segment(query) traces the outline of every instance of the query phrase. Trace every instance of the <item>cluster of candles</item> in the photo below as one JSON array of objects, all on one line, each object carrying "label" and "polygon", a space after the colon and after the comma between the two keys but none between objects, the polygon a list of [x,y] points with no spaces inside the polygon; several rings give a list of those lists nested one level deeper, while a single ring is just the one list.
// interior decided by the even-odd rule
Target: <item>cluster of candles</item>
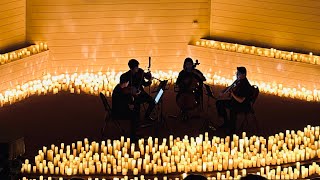
[{"label": "cluster of candles", "polygon": [[39,42],[41,43],[33,45],[32,45],[26,48],[24,48],[11,52],[3,54],[0,54],[0,64],[4,64],[18,59],[24,58],[30,56],[34,54],[40,53],[40,52],[48,50],[48,47],[46,43]]},{"label": "cluster of candles", "polygon": [[[82,176],[93,177],[97,175],[124,176],[123,180],[130,176],[149,175],[176,175],[177,178],[181,178],[189,173],[198,173],[202,174],[211,173],[211,178],[218,179],[240,178],[242,176],[246,176],[251,169],[256,169],[254,173],[265,177],[269,179],[290,179],[305,178],[315,174],[320,175],[320,166],[316,163],[320,158],[320,140],[319,136],[320,130],[319,126],[314,127],[309,125],[302,131],[298,131],[288,130],[284,133],[281,132],[267,138],[255,136],[247,137],[244,131],[241,137],[234,135],[231,141],[230,136],[223,138],[214,136],[210,139],[207,133],[201,134],[197,137],[192,137],[184,136],[183,140],[178,137],[174,139],[171,134],[168,139],[164,138],[160,142],[158,138],[149,137],[147,140],[140,139],[137,144],[130,142],[130,138],[125,139],[123,136],[118,140],[109,140],[99,143],[94,141],[90,143],[86,137],[83,141],[78,141],[69,145],[62,143],[58,145],[53,144],[49,147],[43,146],[34,159],[34,165],[27,158],[22,166],[21,171],[25,176],[36,174],[48,177],[49,176]],[[281,167],[291,162],[291,167]],[[311,162],[306,166],[300,164],[305,162]]]},{"label": "cluster of candles", "polygon": [[[17,85],[16,88],[7,90],[0,94],[0,106],[2,106],[16,102],[35,94],[40,95],[51,93],[55,94],[61,91],[68,91],[71,93],[83,93],[97,95],[101,92],[110,98],[113,89],[119,81],[120,75],[123,73],[112,71],[104,73],[100,72],[96,74],[91,73],[77,74],[79,73],[57,75],[53,76],[49,74],[43,76],[42,80],[36,80],[30,81],[21,85]],[[315,89],[313,90],[309,90],[305,88],[287,88],[280,84],[272,83],[274,84],[255,81],[251,81],[251,84],[254,84],[258,86],[260,91],[266,93],[285,97],[318,102],[320,101],[320,90]],[[204,73],[207,79],[206,83],[210,84],[226,86],[230,85],[235,79],[227,79],[216,74],[212,75],[211,73]],[[151,74],[158,79],[170,79],[169,84],[174,84],[178,76],[178,72],[170,71],[166,72],[160,71],[156,71]],[[157,85],[160,81],[153,79],[153,85]]]},{"label": "cluster of candles", "polygon": [[221,42],[213,40],[208,40],[202,39],[198,41],[196,41],[196,46],[199,46],[212,48],[216,49],[229,51],[242,53],[255,55],[268,57],[287,60],[315,64],[320,64],[320,57],[315,55],[311,52],[308,54],[304,54],[285,51],[278,50],[273,48],[264,48],[252,46],[243,45],[239,44],[223,42]]}]

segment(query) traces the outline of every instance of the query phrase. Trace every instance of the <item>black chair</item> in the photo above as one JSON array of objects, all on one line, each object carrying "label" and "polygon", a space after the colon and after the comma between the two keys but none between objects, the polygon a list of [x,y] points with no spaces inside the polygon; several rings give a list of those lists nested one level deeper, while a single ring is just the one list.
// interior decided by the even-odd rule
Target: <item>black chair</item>
[{"label": "black chair", "polygon": [[121,127],[119,121],[117,119],[113,118],[112,117],[112,110],[107,100],[107,99],[104,94],[100,92],[100,97],[104,106],[105,112],[105,116],[104,120],[105,122],[104,126],[101,130],[101,134],[103,139],[105,136],[105,134],[104,134],[109,122],[113,121],[114,123],[118,128],[123,135],[125,132]]},{"label": "black chair", "polygon": [[249,127],[248,117],[249,113],[252,117],[253,121],[252,121],[255,125],[255,130],[258,131],[259,131],[259,127],[258,122],[255,115],[254,105],[259,95],[259,90],[258,86],[254,85],[252,85],[252,94],[250,100],[250,107],[248,111],[238,112],[237,111],[237,116],[239,113],[243,113],[244,115],[244,119],[241,124],[239,130],[242,131],[243,131]]}]

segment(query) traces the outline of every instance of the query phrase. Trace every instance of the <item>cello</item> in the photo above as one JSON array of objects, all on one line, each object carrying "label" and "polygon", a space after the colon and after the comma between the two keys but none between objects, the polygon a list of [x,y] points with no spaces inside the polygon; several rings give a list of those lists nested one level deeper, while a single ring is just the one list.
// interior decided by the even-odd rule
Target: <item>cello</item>
[{"label": "cello", "polygon": [[179,108],[183,111],[187,111],[195,109],[200,103],[198,99],[197,101],[196,94],[201,88],[202,84],[196,77],[197,76],[199,76],[195,69],[194,68],[201,63],[198,62],[198,60],[196,60],[196,64],[195,62],[192,67],[194,69],[190,72],[185,72],[187,73],[187,77],[184,79],[183,80],[182,84],[180,85],[178,93],[176,97],[176,102]]}]

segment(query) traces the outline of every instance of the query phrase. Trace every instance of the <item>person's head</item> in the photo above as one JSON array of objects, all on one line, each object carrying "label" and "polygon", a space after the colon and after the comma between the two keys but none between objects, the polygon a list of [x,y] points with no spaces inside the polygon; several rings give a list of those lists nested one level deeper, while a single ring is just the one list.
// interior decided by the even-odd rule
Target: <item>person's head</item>
[{"label": "person's head", "polygon": [[249,174],[245,176],[240,178],[240,180],[266,180],[268,179],[264,177],[259,175],[251,174]]},{"label": "person's head", "polygon": [[129,83],[129,82],[125,75],[123,73],[120,77],[120,85],[123,87],[127,87]]},{"label": "person's head", "polygon": [[247,72],[245,67],[237,67],[237,72],[236,76],[237,74],[237,79],[242,79],[246,78],[246,76]]},{"label": "person's head", "polygon": [[193,60],[192,59],[188,57],[188,59],[187,57],[184,61],[184,65],[183,66],[184,70],[191,71],[193,68]]},{"label": "person's head", "polygon": [[139,62],[135,59],[131,59],[130,61],[129,59],[128,65],[131,71],[134,73],[138,72],[139,68]]},{"label": "person's head", "polygon": [[201,175],[193,174],[188,175],[185,179],[184,177],[184,180],[207,180],[207,178]]}]

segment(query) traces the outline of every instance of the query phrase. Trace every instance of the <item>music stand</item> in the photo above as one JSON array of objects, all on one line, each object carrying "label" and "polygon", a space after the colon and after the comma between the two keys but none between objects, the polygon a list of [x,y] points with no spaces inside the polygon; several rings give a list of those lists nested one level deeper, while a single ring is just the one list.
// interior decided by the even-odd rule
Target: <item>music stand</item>
[{"label": "music stand", "polygon": [[[160,83],[156,90],[152,93],[157,92],[156,96],[154,97],[154,101],[155,105],[157,105],[158,109],[156,119],[153,123],[144,125],[140,127],[144,128],[152,126],[155,126],[155,133],[156,137],[158,135],[159,127],[163,126],[164,125],[169,131],[171,133],[169,129],[166,121],[163,116],[163,105],[162,98],[166,89],[167,84],[168,80],[162,80],[164,81],[160,81]],[[150,111],[152,112],[156,106],[154,106],[152,110]],[[160,108],[160,112],[159,114],[159,110]]]},{"label": "music stand", "polygon": [[163,89],[163,91],[168,90],[166,87],[168,82],[168,80],[161,80],[163,81],[160,80],[159,86],[155,89],[157,90],[152,91],[152,93],[155,93],[160,91],[160,89]]},{"label": "music stand", "polygon": [[160,89],[154,99],[155,104],[157,105],[162,97],[163,93],[164,93],[163,89]]},{"label": "music stand", "polygon": [[208,109],[210,106],[209,102],[210,98],[212,98],[216,100],[218,99],[215,97],[214,96],[214,92],[212,87],[207,84],[204,84],[206,90],[207,100],[207,111],[208,113]]},{"label": "music stand", "polygon": [[[207,100],[207,112],[208,114],[208,110],[210,106],[210,98],[212,98],[216,100],[218,98],[214,97],[214,90],[213,92],[212,87],[207,84],[204,84],[206,90]],[[202,129],[207,128],[213,131],[215,131],[216,130],[213,125],[211,121],[208,119],[206,117],[201,128]],[[212,125],[212,126],[210,125],[211,123]]]},{"label": "music stand", "polygon": [[208,97],[209,99],[209,97],[214,98],[215,98],[213,94],[214,94],[214,93],[211,86],[210,86],[206,84],[204,84],[204,85],[206,89],[206,94]]}]

